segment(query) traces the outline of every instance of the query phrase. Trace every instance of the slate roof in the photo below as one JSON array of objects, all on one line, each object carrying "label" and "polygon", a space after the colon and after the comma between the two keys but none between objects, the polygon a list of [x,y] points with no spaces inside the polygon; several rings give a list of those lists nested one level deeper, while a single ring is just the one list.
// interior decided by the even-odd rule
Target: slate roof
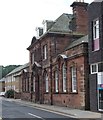
[{"label": "slate roof", "polygon": [[[73,15],[71,14],[64,13],[59,17],[53,22],[54,21],[50,21],[53,23],[49,26],[49,28],[45,33],[41,35],[39,39],[41,39],[46,35],[49,33],[62,34],[70,34],[71,31],[69,25],[70,27],[70,23],[73,17]],[[32,44],[26,49],[28,50],[34,45]],[[36,39],[34,43],[32,38],[32,42],[30,42],[35,44],[35,42],[39,41],[37,40]],[[51,22],[47,20],[46,20],[46,21]]]},{"label": "slate roof", "polygon": [[81,38],[74,41],[66,48],[66,50],[70,49],[82,43],[88,43],[88,35],[87,35],[83,37],[81,37]]},{"label": "slate roof", "polygon": [[16,68],[8,74],[5,76],[8,76],[21,71],[22,70],[28,67],[29,67],[29,63],[27,63],[23,65]]},{"label": "slate roof", "polygon": [[55,22],[48,31],[49,32],[70,32],[71,31],[69,27],[71,19],[72,19],[73,15],[71,14],[69,14],[63,13],[60,17],[55,20]]}]

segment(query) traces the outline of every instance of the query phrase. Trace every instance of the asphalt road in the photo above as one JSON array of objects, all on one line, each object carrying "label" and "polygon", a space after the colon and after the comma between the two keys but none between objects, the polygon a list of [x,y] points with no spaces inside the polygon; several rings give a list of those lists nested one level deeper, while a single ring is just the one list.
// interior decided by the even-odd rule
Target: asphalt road
[{"label": "asphalt road", "polygon": [[53,120],[51,119],[56,120],[76,120],[78,119],[68,117],[61,114],[59,114],[43,110],[38,109],[36,108],[30,107],[26,105],[22,105],[13,101],[7,101],[2,99],[0,102],[0,108],[2,108],[1,111],[3,112],[0,112],[1,114],[1,116],[3,120],[18,120],[16,119],[23,120],[27,120],[25,119],[30,120]]}]

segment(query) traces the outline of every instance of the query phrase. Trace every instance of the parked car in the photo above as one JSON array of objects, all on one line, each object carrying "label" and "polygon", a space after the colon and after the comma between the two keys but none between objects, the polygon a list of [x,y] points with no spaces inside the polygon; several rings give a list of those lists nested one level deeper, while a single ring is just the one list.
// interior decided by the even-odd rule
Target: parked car
[{"label": "parked car", "polygon": [[5,96],[5,92],[0,92],[0,96],[4,96],[3,97]]}]

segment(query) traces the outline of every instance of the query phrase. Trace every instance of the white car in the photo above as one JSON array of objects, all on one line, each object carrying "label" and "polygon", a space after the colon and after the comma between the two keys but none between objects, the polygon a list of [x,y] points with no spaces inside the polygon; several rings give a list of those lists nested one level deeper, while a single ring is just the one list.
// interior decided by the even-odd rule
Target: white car
[{"label": "white car", "polygon": [[5,96],[5,92],[0,92],[0,96]]}]

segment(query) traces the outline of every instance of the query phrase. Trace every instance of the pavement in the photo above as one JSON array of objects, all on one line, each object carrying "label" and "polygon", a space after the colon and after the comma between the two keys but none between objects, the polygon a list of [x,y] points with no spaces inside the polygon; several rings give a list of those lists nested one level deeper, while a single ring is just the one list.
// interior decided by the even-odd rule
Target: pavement
[{"label": "pavement", "polygon": [[54,112],[60,114],[72,117],[73,118],[78,118],[80,120],[103,120],[103,114],[98,112],[94,112],[83,110],[78,109],[74,109],[66,107],[62,107],[53,105],[41,104],[37,104],[33,102],[30,102],[19,99],[12,99],[4,98],[4,99],[9,101],[13,101],[20,104],[29,106],[39,108],[37,109],[42,109],[48,111]]}]

